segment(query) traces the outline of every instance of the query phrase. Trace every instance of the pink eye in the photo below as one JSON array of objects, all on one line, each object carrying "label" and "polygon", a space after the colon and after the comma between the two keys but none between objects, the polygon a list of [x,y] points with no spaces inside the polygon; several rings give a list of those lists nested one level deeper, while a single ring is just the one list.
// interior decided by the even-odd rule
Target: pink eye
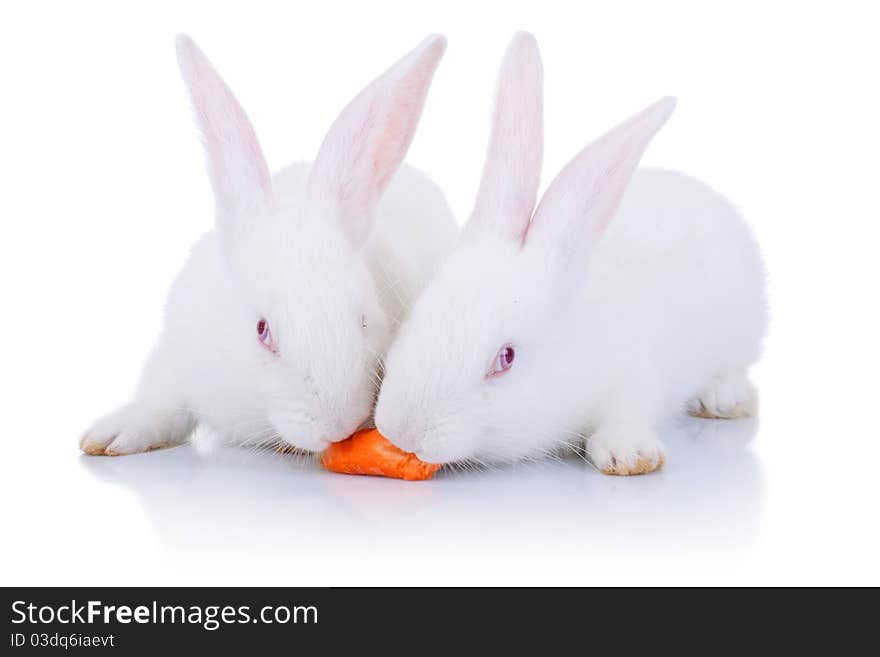
[{"label": "pink eye", "polygon": [[260,342],[269,349],[274,352],[275,351],[275,347],[273,343],[272,337],[268,322],[265,319],[261,318],[257,323],[256,329]]},{"label": "pink eye", "polygon": [[489,372],[489,376],[494,376],[502,374],[512,367],[515,356],[515,350],[512,345],[506,344],[500,348],[495,358],[492,366]]}]

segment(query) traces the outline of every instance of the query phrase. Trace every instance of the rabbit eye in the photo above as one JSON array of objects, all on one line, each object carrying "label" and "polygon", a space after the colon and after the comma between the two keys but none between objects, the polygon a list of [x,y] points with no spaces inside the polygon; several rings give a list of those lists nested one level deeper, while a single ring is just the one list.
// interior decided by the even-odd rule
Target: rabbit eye
[{"label": "rabbit eye", "polygon": [[489,376],[494,376],[502,374],[511,368],[513,364],[515,356],[515,350],[513,346],[509,344],[504,344],[499,350],[493,362],[493,364],[489,372]]},{"label": "rabbit eye", "polygon": [[257,323],[256,328],[259,340],[264,346],[274,352],[276,350],[268,322],[264,318],[260,318]]},{"label": "rabbit eye", "polygon": [[366,330],[367,326],[366,317],[364,313],[361,316],[361,328]]}]

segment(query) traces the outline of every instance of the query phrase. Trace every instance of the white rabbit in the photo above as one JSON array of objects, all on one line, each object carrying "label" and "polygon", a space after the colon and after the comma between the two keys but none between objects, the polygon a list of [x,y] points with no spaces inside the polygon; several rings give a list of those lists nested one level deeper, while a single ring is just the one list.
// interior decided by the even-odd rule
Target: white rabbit
[{"label": "white rabbit", "polygon": [[733,208],[711,189],[678,173],[640,170],[624,193],[646,145],[674,110],[674,99],[666,98],[616,128],[580,152],[550,184],[533,215],[542,157],[542,67],[534,37],[519,33],[511,43],[502,66],[487,160],[474,211],[457,246],[418,300],[389,351],[375,415],[377,428],[399,447],[431,463],[467,461],[479,463],[537,457],[568,446],[583,449],[598,469],[609,474],[634,474],[652,471],[664,464],[664,448],[654,428],[665,413],[689,407],[695,413],[720,417],[741,416],[754,410],[754,394],[745,373],[758,356],[766,322],[762,262],[752,236]]},{"label": "white rabbit", "polygon": [[203,138],[216,204],[216,229],[200,239],[170,292],[162,335],[146,365],[134,400],[98,422],[81,440],[81,449],[91,454],[128,454],[184,443],[197,423],[204,423],[229,442],[318,450],[349,435],[370,417],[377,388],[379,361],[405,308],[428,280],[444,252],[455,244],[456,226],[442,192],[422,174],[408,167],[395,174],[412,140],[433,75],[445,48],[445,38],[433,35],[364,89],[343,111],[329,131],[312,166],[293,165],[271,178],[250,122],[225,83],[190,38],[181,35],[177,42],[178,60]]}]

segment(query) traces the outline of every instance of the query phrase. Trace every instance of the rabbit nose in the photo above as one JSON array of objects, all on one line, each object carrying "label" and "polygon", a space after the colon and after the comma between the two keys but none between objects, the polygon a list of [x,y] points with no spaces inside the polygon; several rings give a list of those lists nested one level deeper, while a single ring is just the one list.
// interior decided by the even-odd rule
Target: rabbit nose
[{"label": "rabbit nose", "polygon": [[403,422],[389,425],[377,423],[377,428],[381,434],[399,448],[407,452],[415,452],[420,446],[417,439],[418,432],[413,431],[413,423],[408,420]]},{"label": "rabbit nose", "polygon": [[325,437],[328,442],[337,442],[345,439],[349,437],[356,431],[361,428],[367,418],[363,417],[354,422],[343,420],[336,420],[326,425],[326,435]]},{"label": "rabbit nose", "polygon": [[334,442],[345,439],[364,427],[370,417],[370,413],[366,413],[356,418],[354,422],[350,421],[340,420],[336,422],[334,426],[336,435],[339,437],[332,441]]}]

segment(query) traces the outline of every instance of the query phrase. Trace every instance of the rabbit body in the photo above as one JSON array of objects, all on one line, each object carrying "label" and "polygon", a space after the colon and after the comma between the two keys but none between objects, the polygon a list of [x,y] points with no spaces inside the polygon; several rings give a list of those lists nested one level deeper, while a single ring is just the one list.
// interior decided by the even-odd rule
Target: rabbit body
[{"label": "rabbit body", "polygon": [[[728,418],[749,415],[755,410],[756,396],[745,373],[759,357],[767,322],[764,271],[756,241],[736,210],[724,198],[703,183],[673,171],[643,169],[636,172],[613,220],[592,253],[581,300],[572,308],[570,338],[578,343],[577,355],[565,367],[568,382],[580,376],[582,394],[570,401],[578,411],[568,434],[594,432],[587,452],[602,469],[617,467],[618,458],[625,461],[633,448],[648,459],[662,459],[662,449],[650,430],[668,414],[684,410],[708,417]],[[606,432],[616,433],[631,433],[632,441]],[[620,443],[628,446],[618,454]]]},{"label": "rabbit body", "polygon": [[[177,444],[185,440],[198,421],[228,442],[243,444],[272,444],[279,439],[271,421],[266,389],[259,383],[259,372],[254,372],[254,351],[261,348],[255,343],[249,351],[242,351],[241,336],[253,333],[253,310],[248,297],[226,263],[217,232],[211,230],[194,245],[190,257],[169,292],[164,329],[161,338],[147,364],[134,401],[100,422],[90,433],[94,445],[110,439],[111,452],[130,453]],[[380,301],[382,314],[392,319],[385,336],[374,346],[379,351],[392,338],[394,318],[401,318],[455,239],[456,230],[441,190],[417,169],[404,165],[390,184],[379,207],[375,228],[365,247],[365,255]],[[300,204],[309,168],[305,163],[285,168],[275,176],[276,191],[285,202]],[[294,445],[308,447],[297,435],[289,436]],[[327,282],[317,275],[312,284],[318,289]]]},{"label": "rabbit body", "polygon": [[475,208],[458,245],[421,296],[388,353],[385,375],[375,413],[376,427],[394,443],[428,462],[493,462],[539,457],[566,448],[584,449],[597,468],[609,474],[638,474],[658,469],[666,457],[656,427],[666,414],[683,410],[707,417],[736,417],[754,412],[755,396],[745,372],[759,355],[766,322],[763,267],[754,238],[733,207],[709,187],[684,175],[662,170],[635,170],[642,152],[675,108],[674,99],[661,100],[586,147],[555,177],[535,209],[541,161],[541,64],[533,37],[522,33],[513,40],[502,67],[487,161]]},{"label": "rabbit body", "polygon": [[[655,469],[663,460],[663,446],[653,428],[669,414],[685,410],[708,417],[736,417],[753,413],[756,396],[746,377],[747,368],[757,360],[766,326],[763,268],[757,246],[746,224],[728,201],[704,184],[677,172],[643,169],[636,172],[613,220],[573,283],[556,277],[553,252],[465,243],[449,257],[414,310],[390,352],[376,416],[378,428],[401,447],[430,462],[465,460],[488,462],[537,457],[568,446],[584,447],[600,469]],[[504,378],[476,381],[490,390],[471,389],[461,371],[470,373],[472,349],[479,354],[476,373],[482,375],[497,345],[508,341],[517,346],[516,364]]]},{"label": "rabbit body", "polygon": [[134,400],[99,421],[82,437],[81,448],[90,454],[128,454],[184,443],[198,423],[209,427],[226,442],[317,451],[351,434],[370,418],[381,371],[382,358],[399,321],[455,239],[457,229],[441,190],[417,169],[400,166],[415,130],[431,78],[445,47],[445,39],[433,35],[358,95],[333,124],[313,164],[295,164],[270,177],[256,137],[241,107],[200,50],[186,36],[178,40],[178,56],[202,132],[217,206],[215,229],[199,240],[169,293],[162,336],[146,364]]},{"label": "rabbit body", "polygon": [[[758,358],[766,323],[763,264],[751,232],[732,205],[707,185],[677,172],[652,169],[637,170],[612,222],[593,252],[588,271],[581,316],[574,319],[588,332],[599,317],[606,328],[594,334],[596,341],[588,341],[595,352],[620,354],[620,360],[604,373],[607,380],[615,380],[614,371],[642,371],[644,379],[663,381],[658,387],[657,403],[668,410],[700,399],[716,378],[740,375]],[[607,360],[596,357],[592,362]]]}]

